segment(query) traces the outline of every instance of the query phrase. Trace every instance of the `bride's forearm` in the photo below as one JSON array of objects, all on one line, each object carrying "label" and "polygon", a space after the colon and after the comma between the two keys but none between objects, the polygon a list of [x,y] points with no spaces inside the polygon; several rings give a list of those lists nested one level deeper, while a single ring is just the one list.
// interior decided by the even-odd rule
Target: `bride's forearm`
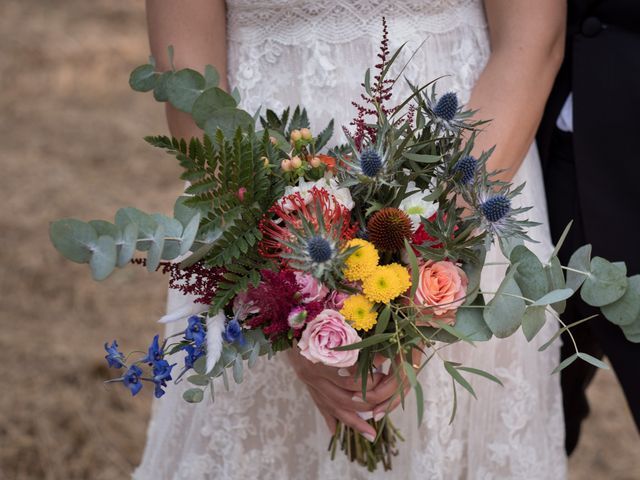
[{"label": "bride's forearm", "polygon": [[489,170],[506,169],[500,176],[503,180],[511,180],[525,156],[534,138],[549,93],[564,53],[565,3],[557,0],[542,0],[535,2],[528,0],[486,0],[485,5],[491,40],[492,55],[472,92],[469,106],[480,111],[475,116],[480,119],[490,119],[491,123],[483,126],[483,132],[476,141],[475,153],[479,153],[496,145],[496,149],[489,162]]},{"label": "bride's forearm", "polygon": [[[172,45],[175,53],[174,64],[177,69],[190,68],[200,71],[207,64],[213,65],[220,73],[220,87],[228,91],[227,76],[226,10],[224,0],[184,0],[180,1],[160,0],[146,0],[146,7],[150,47],[159,71],[165,71],[171,68],[167,53],[167,46]],[[202,135],[202,131],[196,126],[189,115],[179,111],[167,103],[166,112],[168,126],[172,135],[179,138],[189,138]]]}]

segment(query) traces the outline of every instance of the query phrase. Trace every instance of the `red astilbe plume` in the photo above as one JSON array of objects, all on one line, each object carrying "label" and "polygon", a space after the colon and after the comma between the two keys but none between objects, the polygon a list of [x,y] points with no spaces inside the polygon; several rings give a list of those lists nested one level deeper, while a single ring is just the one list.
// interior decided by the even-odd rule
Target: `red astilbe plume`
[{"label": "red astilbe plume", "polygon": [[300,303],[299,285],[292,270],[283,270],[276,272],[264,269],[261,273],[262,280],[258,286],[247,291],[246,301],[251,303],[258,310],[257,314],[247,320],[247,325],[253,328],[261,328],[264,333],[272,341],[286,334],[290,328],[287,318],[292,309]]},{"label": "red astilbe plume", "polygon": [[[259,227],[263,237],[258,246],[259,253],[265,257],[272,258],[280,258],[281,254],[290,252],[290,248],[284,245],[283,241],[290,242],[295,240],[295,236],[291,232],[291,228],[303,233],[302,218],[317,229],[320,221],[326,232],[341,232],[339,240],[347,241],[354,237],[357,230],[357,225],[350,225],[350,213],[348,209],[340,204],[327,190],[314,187],[308,193],[312,198],[308,202],[299,191],[285,196],[270,208],[268,213],[261,221]],[[318,205],[322,218],[317,218]],[[341,224],[342,228],[335,227]],[[287,263],[282,259],[283,264]]]},{"label": "red astilbe plume", "polygon": [[[360,150],[366,137],[373,143],[376,143],[376,130],[367,124],[366,116],[378,116],[375,106],[378,105],[381,111],[386,115],[392,114],[396,108],[386,105],[392,96],[392,90],[393,80],[389,79],[383,78],[383,72],[387,68],[390,53],[389,46],[388,29],[386,18],[382,17],[383,35],[379,52],[377,56],[379,60],[375,67],[374,82],[371,88],[371,95],[365,94],[359,95],[364,104],[353,101],[352,104],[357,110],[357,115],[350,124],[356,128],[353,137],[356,148]],[[345,132],[348,136],[350,134],[345,128]]]},{"label": "red astilbe plume", "polygon": [[[204,262],[200,261],[191,266],[181,269],[179,263],[161,262],[158,268],[163,274],[170,274],[169,288],[178,290],[185,295],[192,295],[196,296],[195,303],[200,303],[208,305],[212,303],[218,285],[224,278],[225,269],[221,268],[212,268],[205,265]],[[133,259],[132,263],[139,265],[146,266],[146,259]]]}]

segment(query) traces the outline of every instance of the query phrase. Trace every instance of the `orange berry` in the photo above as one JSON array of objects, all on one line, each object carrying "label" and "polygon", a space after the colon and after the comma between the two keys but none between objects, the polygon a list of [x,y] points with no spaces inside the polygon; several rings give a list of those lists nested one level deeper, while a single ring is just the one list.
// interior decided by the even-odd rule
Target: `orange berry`
[{"label": "orange berry", "polygon": [[312,139],[312,135],[311,131],[307,128],[302,128],[300,131],[302,139],[307,140],[307,141]]},{"label": "orange berry", "polygon": [[290,136],[291,140],[295,142],[300,140],[302,137],[301,131],[296,129],[292,131]]},{"label": "orange berry", "polygon": [[286,172],[291,171],[292,169],[292,163],[290,159],[285,159],[281,161],[281,169]]},{"label": "orange berry", "polygon": [[292,169],[297,169],[301,167],[302,163],[302,161],[299,156],[294,156],[291,160],[291,165]]},{"label": "orange berry", "polygon": [[319,157],[312,157],[310,161],[310,165],[314,168],[318,168],[322,163],[322,162]]}]

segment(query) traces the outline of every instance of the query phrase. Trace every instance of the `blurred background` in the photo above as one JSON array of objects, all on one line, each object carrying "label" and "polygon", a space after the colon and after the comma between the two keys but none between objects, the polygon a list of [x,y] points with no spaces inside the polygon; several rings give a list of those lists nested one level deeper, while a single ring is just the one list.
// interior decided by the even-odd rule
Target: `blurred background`
[{"label": "blurred background", "polygon": [[[47,229],[50,220],[67,216],[111,219],[118,207],[132,205],[146,211],[170,213],[175,198],[182,188],[176,161],[144,144],[142,136],[166,132],[162,107],[148,95],[133,93],[128,86],[129,70],[146,60],[148,52],[143,2],[108,0],[1,0],[0,5],[0,133],[2,137],[0,187],[1,194],[0,305],[0,363],[3,373],[0,395],[0,479],[117,479],[127,477],[141,457],[151,402],[148,388],[134,399],[119,385],[105,386],[102,382],[109,377],[101,345],[117,336],[125,352],[147,344],[158,328],[154,321],[163,314],[167,280],[135,267],[121,270],[100,285],[91,280],[88,268],[65,261],[49,244]],[[593,408],[578,449],[570,461],[571,479],[640,479],[640,440],[612,371],[601,371],[589,392]]]}]

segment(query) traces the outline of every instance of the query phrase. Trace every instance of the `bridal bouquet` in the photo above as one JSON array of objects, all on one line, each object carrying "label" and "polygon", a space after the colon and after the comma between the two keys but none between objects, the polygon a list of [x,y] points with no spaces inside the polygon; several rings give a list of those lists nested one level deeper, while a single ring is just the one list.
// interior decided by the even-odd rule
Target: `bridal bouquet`
[{"label": "bridal bouquet", "polygon": [[[49,234],[56,248],[71,261],[89,264],[95,280],[105,279],[117,267],[138,263],[170,275],[170,286],[194,297],[193,306],[168,314],[162,321],[186,320],[186,329],[171,338],[154,337],[146,355],[123,355],[116,341],[105,345],[109,366],[122,372],[111,382],[120,382],[135,396],[147,383],[160,398],[171,381],[185,380],[193,385],[182,394],[187,402],[201,402],[207,390],[214,399],[214,378],[242,382],[245,365],[251,368],[260,357],[296,347],[308,361],[351,370],[362,380],[362,395],[366,400],[367,380],[380,358],[391,359],[391,372],[417,396],[417,422],[423,418],[423,392],[417,376],[444,344],[460,341],[472,343],[507,337],[520,329],[529,341],[540,331],[550,311],[563,326],[543,349],[567,329],[558,316],[566,299],[579,290],[586,303],[601,307],[607,319],[622,326],[630,340],[640,341],[640,286],[637,277],[627,278],[625,266],[590,257],[590,246],[579,249],[565,268],[555,255],[541,260],[523,244],[533,223],[521,218],[528,208],[515,208],[513,200],[523,188],[500,181],[486,167],[491,150],[475,158],[472,153],[478,125],[452,91],[437,97],[434,84],[410,85],[411,95],[397,102],[392,91],[402,75],[390,74],[400,50],[391,56],[385,31],[377,66],[365,72],[362,97],[354,102],[355,120],[342,128],[348,143],[327,150],[334,128],[332,120],[319,133],[311,128],[305,108],[251,115],[240,108],[237,90],[229,94],[218,87],[218,73],[209,65],[202,74],[190,69],[156,72],[154,62],[134,69],[130,82],[134,91],[153,91],[154,97],[190,114],[206,134],[189,140],[157,136],[145,140],[178,158],[189,186],[176,203],[173,217],[126,208],[117,211],[114,222],[65,219],[52,223]],[[352,459],[372,470],[380,463],[389,470],[399,434],[386,416],[370,422],[379,433],[373,442],[341,424],[329,444],[333,456],[338,446]],[[493,242],[501,248],[509,269],[496,292],[479,290],[486,251]],[[475,395],[469,375],[500,383],[491,373],[443,360],[453,384]],[[558,366],[558,371],[578,358],[599,366],[604,364],[577,349],[575,354]],[[404,402],[405,388],[396,392]]]}]

